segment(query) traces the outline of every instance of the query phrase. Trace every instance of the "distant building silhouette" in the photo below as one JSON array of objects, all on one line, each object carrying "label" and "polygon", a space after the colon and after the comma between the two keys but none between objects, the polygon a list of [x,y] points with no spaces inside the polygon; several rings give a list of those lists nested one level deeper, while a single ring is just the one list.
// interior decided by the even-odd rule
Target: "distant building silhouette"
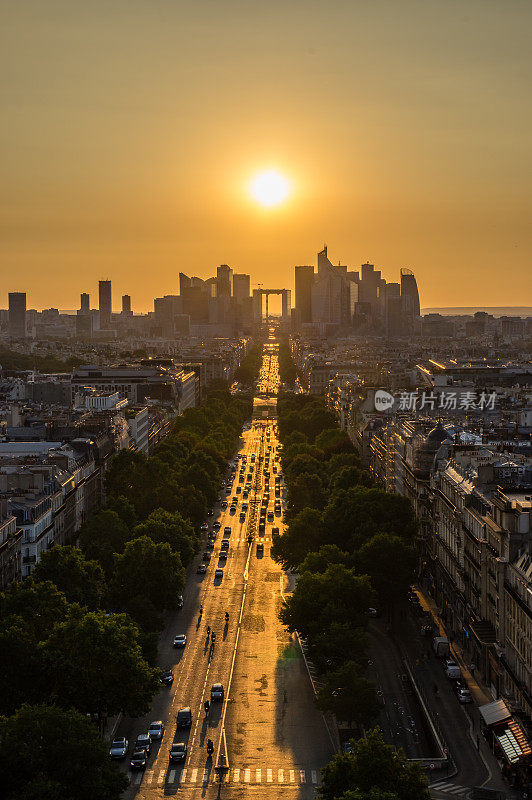
[{"label": "distant building silhouette", "polygon": [[295,303],[298,321],[302,323],[312,323],[312,290],[314,282],[314,267],[310,265],[295,266]]},{"label": "distant building silhouette", "polygon": [[83,292],[80,296],[80,313],[90,313],[90,294]]},{"label": "distant building silhouette", "polygon": [[111,328],[112,299],[111,290],[111,280],[99,280],[99,307],[100,329],[102,330]]},{"label": "distant building silhouette", "polygon": [[12,292],[8,294],[9,309],[8,314],[8,325],[9,335],[15,338],[22,338],[26,337],[26,292]]},{"label": "distant building silhouette", "polygon": [[130,295],[126,294],[122,296],[122,315],[126,316],[127,314],[128,316],[132,315],[131,304],[131,299]]}]

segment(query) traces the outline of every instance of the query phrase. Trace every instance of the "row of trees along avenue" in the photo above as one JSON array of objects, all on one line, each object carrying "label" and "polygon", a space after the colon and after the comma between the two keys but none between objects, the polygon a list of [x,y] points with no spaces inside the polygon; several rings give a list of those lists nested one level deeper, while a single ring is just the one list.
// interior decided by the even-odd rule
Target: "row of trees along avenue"
[{"label": "row of trees along avenue", "polygon": [[200,546],[198,529],[217,496],[228,459],[233,456],[243,424],[251,416],[251,400],[232,397],[224,384],[212,387],[201,407],[188,410],[176,420],[171,433],[150,456],[123,450],[114,457],[106,477],[107,505],[87,521],[80,531],[79,546],[56,547],[44,554],[30,578],[9,587],[0,598],[0,771],[5,800],[31,800],[44,797],[56,800],[112,800],[119,797],[128,779],[110,763],[96,723],[121,712],[134,717],[146,713],[159,686],[156,664],[158,634],[163,626],[163,612],[174,609],[184,584],[185,571]]},{"label": "row of trees along avenue", "polygon": [[[348,437],[337,425],[336,418],[320,397],[286,394],[278,399],[278,422],[282,451],[282,465],[288,492],[287,527],[283,535],[274,536],[272,555],[283,567],[298,573],[297,585],[283,605],[280,614],[281,620],[291,632],[296,631],[306,640],[310,657],[319,673],[321,686],[317,701],[321,710],[333,712],[338,719],[366,728],[373,723],[380,707],[374,685],[366,676],[368,608],[377,608],[393,622],[394,606],[405,597],[414,577],[416,562],[416,520],[409,500],[374,486],[368,473],[363,469]],[[378,730],[357,744],[354,754],[337,756],[324,773],[322,796],[325,800],[403,800],[428,797],[424,772],[416,767],[408,768],[408,786],[416,788],[413,794],[393,778],[395,768],[404,761],[403,755],[386,746]],[[372,747],[375,764],[371,779],[359,777],[361,760],[367,759],[367,747]]]}]

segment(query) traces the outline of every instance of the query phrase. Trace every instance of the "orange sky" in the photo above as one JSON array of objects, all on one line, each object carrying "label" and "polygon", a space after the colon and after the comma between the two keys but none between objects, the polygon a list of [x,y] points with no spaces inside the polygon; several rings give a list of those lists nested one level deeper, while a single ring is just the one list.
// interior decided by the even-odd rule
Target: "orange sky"
[{"label": "orange sky", "polygon": [[[415,270],[423,306],[532,304],[531,150],[532,3],[527,0],[158,0],[23,0],[3,5],[0,17],[1,114],[0,233],[3,286],[0,307],[7,307],[7,291],[27,290],[29,307],[77,308],[81,291],[89,291],[94,305],[98,278],[111,277],[117,310],[121,293],[130,292],[135,310],[151,310],[153,296],[178,292],[178,271],[208,277],[223,262],[251,275],[253,284],[293,286],[293,265],[315,262],[315,253],[327,242],[331,259],[355,267],[368,259],[395,281],[402,265]],[[293,195],[281,208],[260,209],[248,198],[247,183],[255,172],[274,165],[292,181]]]}]

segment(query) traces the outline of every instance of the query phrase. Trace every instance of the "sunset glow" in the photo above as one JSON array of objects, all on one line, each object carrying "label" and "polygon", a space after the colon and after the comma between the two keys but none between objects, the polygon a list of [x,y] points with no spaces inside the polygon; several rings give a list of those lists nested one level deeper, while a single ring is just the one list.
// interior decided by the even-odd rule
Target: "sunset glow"
[{"label": "sunset glow", "polygon": [[253,179],[250,186],[250,193],[254,200],[265,207],[271,207],[276,206],[284,202],[287,198],[290,192],[290,186],[288,180],[282,175],[274,170],[267,170],[256,175]]}]

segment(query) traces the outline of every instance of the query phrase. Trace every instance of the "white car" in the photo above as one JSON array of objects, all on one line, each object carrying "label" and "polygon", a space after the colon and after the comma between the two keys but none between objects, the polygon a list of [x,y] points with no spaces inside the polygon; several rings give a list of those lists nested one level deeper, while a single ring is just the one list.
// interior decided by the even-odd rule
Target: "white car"
[{"label": "white car", "polygon": [[186,644],[187,638],[185,634],[180,634],[175,636],[173,642],[173,646],[176,648],[184,648]]},{"label": "white car", "polygon": [[158,740],[162,738],[164,731],[164,725],[162,721],[156,721],[151,723],[148,729],[148,734],[152,740]]},{"label": "white car", "polygon": [[124,738],[116,738],[112,743],[110,749],[109,754],[112,759],[122,759],[126,756],[128,748],[128,740]]}]

